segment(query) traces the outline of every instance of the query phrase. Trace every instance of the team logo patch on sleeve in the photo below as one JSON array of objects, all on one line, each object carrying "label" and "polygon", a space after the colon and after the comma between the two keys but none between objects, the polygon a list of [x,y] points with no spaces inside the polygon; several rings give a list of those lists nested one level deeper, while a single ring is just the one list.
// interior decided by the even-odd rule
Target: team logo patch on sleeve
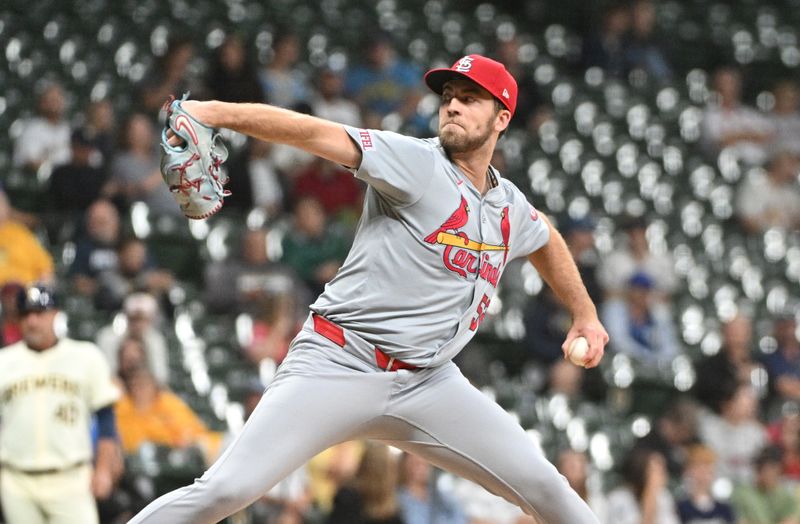
[{"label": "team logo patch on sleeve", "polygon": [[529,204],[530,210],[530,216],[533,221],[535,221],[538,219],[539,215],[537,211],[533,206]]},{"label": "team logo patch on sleeve", "polygon": [[359,130],[359,136],[362,148],[362,150],[373,150],[374,147],[371,135],[368,130]]}]

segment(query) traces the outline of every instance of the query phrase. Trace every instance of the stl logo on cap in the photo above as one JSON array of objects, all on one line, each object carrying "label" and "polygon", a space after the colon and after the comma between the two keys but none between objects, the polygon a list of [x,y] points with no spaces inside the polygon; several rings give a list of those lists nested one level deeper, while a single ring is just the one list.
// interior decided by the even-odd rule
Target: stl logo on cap
[{"label": "stl logo on cap", "polygon": [[455,71],[465,73],[470,71],[472,67],[472,63],[474,60],[474,58],[469,56],[464,56],[456,63]]}]

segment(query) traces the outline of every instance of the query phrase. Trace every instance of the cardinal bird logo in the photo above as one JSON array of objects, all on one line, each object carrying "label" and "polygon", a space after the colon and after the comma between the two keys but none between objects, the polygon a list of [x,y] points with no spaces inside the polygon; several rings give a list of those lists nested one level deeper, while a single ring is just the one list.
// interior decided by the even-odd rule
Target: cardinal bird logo
[{"label": "cardinal bird logo", "polygon": [[[461,201],[459,207],[437,230],[424,238],[424,241],[431,244],[437,243],[439,233],[444,233],[450,230],[457,230],[463,227],[468,221],[469,207],[465,198],[461,195]],[[465,241],[465,246],[469,241],[469,239],[464,232],[456,232],[457,235],[462,237]]]},{"label": "cardinal bird logo", "polygon": [[505,207],[501,213],[501,219],[500,226],[504,249],[504,257],[503,264],[505,265],[507,259],[509,247],[510,229],[509,211],[509,207]]}]

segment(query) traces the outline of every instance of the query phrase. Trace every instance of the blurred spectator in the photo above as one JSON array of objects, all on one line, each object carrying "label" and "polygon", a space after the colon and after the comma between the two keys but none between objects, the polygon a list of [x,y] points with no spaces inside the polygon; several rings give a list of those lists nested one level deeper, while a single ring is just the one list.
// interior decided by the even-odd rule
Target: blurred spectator
[{"label": "blurred spectator", "polygon": [[396,496],[397,482],[397,463],[386,445],[368,441],[358,469],[351,482],[340,489],[335,496],[333,508],[328,520],[328,524],[406,524],[400,515]]},{"label": "blurred spectator", "polygon": [[11,218],[11,207],[5,192],[0,187],[0,286],[10,283],[17,283],[25,285],[37,282],[47,283],[53,279],[54,266],[52,258],[32,232],[25,226]]},{"label": "blurred spectator", "polygon": [[190,65],[195,56],[195,51],[191,40],[182,36],[178,36],[170,39],[165,53],[157,61],[154,69],[143,78],[148,79],[140,86],[139,95],[143,110],[148,114],[155,114],[170,96],[179,97],[188,92],[192,93],[193,98],[203,98],[202,84],[193,77],[190,70]]},{"label": "blurred spectator", "polygon": [[782,452],[783,476],[796,483],[800,480],[800,415],[796,412],[788,412],[775,422],[768,427],[768,434],[771,444],[780,448]]},{"label": "blurred spectator", "polygon": [[315,506],[325,513],[330,513],[333,506],[334,498],[340,487],[350,482],[358,469],[365,449],[365,441],[356,440],[344,442],[327,449],[313,457],[307,464],[312,496]]},{"label": "blurred spectator", "polygon": [[646,233],[648,225],[647,220],[643,217],[627,216],[622,222],[620,228],[625,232],[624,242],[602,259],[598,273],[598,280],[608,295],[620,297],[624,295],[627,284],[632,276],[637,273],[643,273],[653,280],[656,292],[656,297],[662,299],[666,302],[677,286],[677,278],[675,274],[673,260],[669,253],[654,253],[650,251]]},{"label": "blurred spectator", "polygon": [[769,117],[775,130],[774,142],[772,144],[773,151],[788,151],[796,156],[800,155],[800,99],[800,89],[795,81],[786,79],[777,83],[773,89],[774,105]]},{"label": "blurred spectator", "polygon": [[640,524],[644,523],[661,524],[678,524],[680,521],[675,511],[675,502],[667,487],[669,478],[663,457],[657,452],[645,449],[636,449],[628,455],[622,473],[624,484],[610,492],[608,496],[608,514],[614,524]]},{"label": "blurred spectator", "polygon": [[348,72],[345,83],[345,92],[348,97],[356,100],[362,109],[365,128],[382,128],[381,119],[390,113],[396,112],[402,120],[424,129],[426,122],[420,122],[416,112],[417,105],[422,96],[419,88],[420,71],[410,63],[398,57],[397,52],[390,36],[383,34],[372,34],[364,47],[367,58],[366,62],[355,66]]},{"label": "blurred spectator", "polygon": [[481,486],[466,479],[453,477],[454,489],[453,493],[459,502],[470,524],[543,524],[534,518],[524,514],[518,506],[498,496],[494,495]]},{"label": "blurred spectator", "polygon": [[145,291],[162,300],[174,284],[174,278],[170,271],[157,267],[149,255],[147,245],[141,240],[131,236],[120,243],[118,249],[118,265],[103,272],[98,277],[98,289],[95,296],[95,304],[99,309],[110,310],[116,310],[120,308],[126,296],[136,291]]},{"label": "blurred spectator", "polygon": [[589,506],[601,522],[607,522],[607,501],[599,486],[599,479],[590,477],[589,463],[586,454],[572,449],[567,449],[558,454],[557,467],[572,488]]},{"label": "blurred spectator", "polygon": [[126,454],[135,453],[143,443],[148,442],[158,445],[179,448],[194,446],[202,449],[209,463],[213,460],[217,453],[220,441],[220,435],[209,431],[195,413],[176,395],[160,386],[150,371],[145,367],[139,367],[122,377],[125,390],[123,397],[116,403],[115,410],[122,447]]},{"label": "blurred spectator", "polygon": [[340,214],[353,216],[358,214],[362,199],[364,187],[349,171],[331,162],[321,159],[316,159],[307,168],[298,174],[294,181],[293,198],[299,200],[305,197],[309,197],[318,201],[329,216],[336,216]]},{"label": "blurred spectator", "polygon": [[117,249],[120,239],[120,219],[116,208],[107,200],[100,199],[90,205],[84,217],[85,226],[83,234],[76,240],[75,257],[69,270],[69,274],[73,279],[73,284],[78,292],[87,295],[93,295],[97,288],[97,278],[102,272],[115,269],[118,263]]},{"label": "blurred spectator", "polygon": [[684,472],[683,485],[685,495],[677,504],[680,521],[684,524],[737,524],[733,509],[728,503],[717,500],[712,493],[711,489],[715,479],[715,468],[716,458],[714,453],[710,448],[700,445],[694,445],[689,451]]},{"label": "blurred spectator", "polygon": [[579,218],[568,217],[559,225],[559,229],[576,264],[587,291],[595,304],[599,304],[603,297],[603,291],[598,281],[597,275],[599,259],[594,243],[595,220],[590,216],[586,215]]},{"label": "blurred spectator", "polygon": [[14,146],[14,165],[31,173],[35,172],[44,165],[54,168],[70,161],[70,128],[64,117],[66,106],[65,96],[62,87],[58,84],[48,84],[41,93],[38,99],[38,116],[30,118],[23,122],[22,132],[16,140]]},{"label": "blurred spectator", "polygon": [[434,471],[428,462],[417,456],[407,453],[402,453],[399,465],[399,487],[397,497],[402,517],[405,524],[467,524],[467,520],[456,501],[448,494],[441,491],[435,482]]},{"label": "blurred spectator", "polygon": [[97,334],[96,341],[105,356],[113,372],[118,373],[119,354],[124,341],[131,338],[140,341],[144,349],[147,360],[147,366],[160,384],[165,385],[169,384],[169,364],[168,347],[166,339],[158,326],[159,314],[158,305],[154,297],[146,293],[138,292],[130,295],[124,300],[122,322],[115,321],[99,330]]},{"label": "blurred spectator", "polygon": [[753,465],[756,471],[756,477],[754,483],[744,483],[737,486],[732,494],[732,502],[740,518],[747,524],[800,524],[800,505],[797,498],[787,489],[781,486],[781,453],[779,448],[767,447],[755,459]]},{"label": "blurred spectator", "polygon": [[[530,127],[532,118],[542,103],[537,84],[530,72],[530,68],[520,61],[520,39],[515,35],[506,39],[499,39],[496,43],[495,59],[502,63],[517,81],[518,92],[525,94],[519,97],[510,125],[519,128]],[[506,170],[491,162],[501,172],[505,174]]]},{"label": "blurred spectator", "polygon": [[754,109],[743,105],[741,99],[742,82],[741,73],[736,69],[729,67],[721,67],[714,73],[713,84],[715,96],[705,110],[703,121],[703,138],[708,152],[716,158],[720,151],[726,148],[731,148],[738,158],[748,164],[755,165],[763,164],[767,157],[767,145],[773,136],[773,129],[767,118]]},{"label": "blurred spectator", "polygon": [[99,198],[107,180],[107,173],[102,163],[102,155],[94,146],[83,130],[73,132],[71,139],[71,158],[70,162],[56,168],[51,175],[49,191],[54,208],[67,216],[61,216],[62,220],[69,217],[78,217],[93,202]]},{"label": "blurred spectator", "polygon": [[763,369],[761,365],[753,359],[754,349],[752,336],[753,332],[752,320],[746,315],[740,313],[722,325],[722,347],[718,353],[702,360],[696,365],[696,375],[701,378],[695,383],[694,390],[695,396],[708,407],[719,412],[721,401],[729,396],[742,382],[747,383],[751,382],[753,374],[757,369]]},{"label": "blurred spectator", "polygon": [[753,459],[767,442],[766,428],[757,420],[758,400],[752,387],[747,384],[740,384],[729,397],[721,402],[719,413],[706,412],[700,415],[698,426],[698,431],[702,441],[713,450],[718,458],[717,471],[719,476],[729,478],[736,481],[747,482],[752,479],[753,473],[751,465]]},{"label": "blurred spectator", "polygon": [[525,342],[526,348],[531,357],[535,360],[549,366],[564,358],[563,351],[561,347],[571,326],[571,315],[549,287],[545,285],[535,300],[531,300],[525,314]]},{"label": "blurred spectator", "polygon": [[242,238],[240,251],[233,259],[215,262],[207,267],[205,274],[205,303],[212,312],[248,311],[251,315],[258,315],[260,305],[269,295],[294,293],[299,307],[310,303],[310,297],[291,268],[280,262],[273,262],[268,256],[268,233],[264,230],[247,230]]},{"label": "blurred spectator", "polygon": [[121,149],[113,159],[110,169],[110,181],[107,191],[113,194],[120,193],[130,203],[137,201],[144,201],[154,215],[166,215],[183,216],[169,189],[163,180],[160,170],[160,157],[156,148],[157,142],[152,122],[144,115],[139,113],[133,113],[125,123],[121,139]]},{"label": "blurred spectator", "polygon": [[275,35],[272,48],[273,52],[269,64],[260,71],[259,78],[264,98],[271,104],[281,107],[289,108],[300,102],[308,102],[310,98],[310,91],[306,74],[298,65],[300,54],[300,44],[298,36],[291,32],[282,32]]},{"label": "blurred spectator", "polygon": [[[129,336],[120,341],[118,345],[118,349],[115,356],[114,364],[116,376],[119,381],[119,386],[123,389],[122,379],[133,374],[141,367],[148,367],[148,353],[144,343],[140,338]],[[160,385],[165,385],[163,382],[159,381]]]},{"label": "blurred spectator", "polygon": [[657,451],[666,461],[667,468],[671,476],[676,479],[682,474],[686,459],[688,447],[697,442],[697,428],[698,410],[696,404],[687,398],[678,398],[670,403],[666,410],[654,421],[653,428],[647,435],[637,441],[635,447]]},{"label": "blurred spectator", "polygon": [[773,393],[781,400],[800,400],[800,345],[797,321],[793,315],[784,315],[776,318],[774,322],[774,330],[773,335],[777,343],[777,349],[772,353],[765,356],[764,361],[768,372]]},{"label": "blurred spectator", "polygon": [[602,306],[601,317],[610,337],[610,346],[615,352],[627,355],[645,366],[652,368],[660,363],[668,363],[681,352],[671,314],[667,306],[655,300],[654,281],[645,273],[635,273],[628,281],[628,286],[624,298],[611,298]]},{"label": "blurred spectator", "polygon": [[14,343],[22,339],[21,317],[17,305],[17,295],[24,288],[20,283],[12,282],[0,285],[0,347],[4,347]]},{"label": "blurred spectator", "polygon": [[355,127],[361,127],[361,117],[359,108],[355,103],[343,96],[344,80],[342,73],[326,67],[318,72],[316,80],[316,92],[311,104],[313,112],[318,117],[339,123]]},{"label": "blurred spectator", "polygon": [[587,36],[583,41],[582,54],[582,68],[598,67],[604,70],[608,76],[621,77],[625,74],[625,58],[624,39],[631,25],[631,16],[628,6],[621,2],[613,2],[604,9],[600,27]]},{"label": "blurred spectator", "polygon": [[296,202],[293,215],[293,227],[283,239],[283,256],[281,261],[296,271],[299,276],[306,284],[314,295],[321,293],[324,285],[334,277],[345,258],[350,242],[338,225],[328,223],[328,219],[320,203],[312,198],[302,198]]},{"label": "blurred spectator", "polygon": [[86,110],[86,120],[84,124],[77,132],[93,150],[89,163],[106,169],[112,158],[115,147],[115,119],[113,106],[108,99],[91,102]]},{"label": "blurred spectator", "polygon": [[665,53],[665,45],[655,36],[656,9],[653,0],[635,0],[632,4],[630,10],[630,29],[623,42],[626,74],[634,70],[644,71],[649,77],[658,82],[664,83],[670,80],[672,76],[672,71]]},{"label": "blurred spectator", "polygon": [[276,165],[274,155],[275,145],[249,137],[246,145],[240,153],[232,159],[228,167],[231,176],[226,188],[231,191],[231,195],[225,198],[225,206],[222,210],[235,209],[246,212],[255,207],[263,209],[269,217],[275,217],[280,213],[283,207],[284,194],[279,170]]},{"label": "blurred spectator", "polygon": [[770,161],[765,174],[760,172],[751,172],[740,185],[736,200],[736,212],[745,230],[751,233],[759,234],[775,226],[790,232],[800,228],[800,186],[798,182],[798,160],[793,154],[785,151],[776,153]]},{"label": "blurred spectator", "polygon": [[276,293],[267,296],[261,301],[262,313],[253,321],[253,336],[251,344],[244,349],[248,360],[257,364],[267,359],[279,365],[287,355],[290,343],[303,325],[298,321],[297,311],[292,293]]},{"label": "blurred spectator", "polygon": [[241,37],[235,33],[227,36],[215,53],[206,82],[211,98],[227,102],[264,102],[264,96],[259,81],[257,71]]}]

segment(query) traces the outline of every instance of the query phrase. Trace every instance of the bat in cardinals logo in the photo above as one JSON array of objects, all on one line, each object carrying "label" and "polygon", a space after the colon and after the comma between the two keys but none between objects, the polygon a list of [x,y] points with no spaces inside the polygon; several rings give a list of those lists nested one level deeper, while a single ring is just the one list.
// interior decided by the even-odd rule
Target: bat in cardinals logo
[{"label": "bat in cardinals logo", "polygon": [[504,250],[504,254],[503,265],[506,263],[508,254],[509,246],[510,230],[509,207],[505,207],[501,213],[501,218],[500,227],[502,238]]}]

